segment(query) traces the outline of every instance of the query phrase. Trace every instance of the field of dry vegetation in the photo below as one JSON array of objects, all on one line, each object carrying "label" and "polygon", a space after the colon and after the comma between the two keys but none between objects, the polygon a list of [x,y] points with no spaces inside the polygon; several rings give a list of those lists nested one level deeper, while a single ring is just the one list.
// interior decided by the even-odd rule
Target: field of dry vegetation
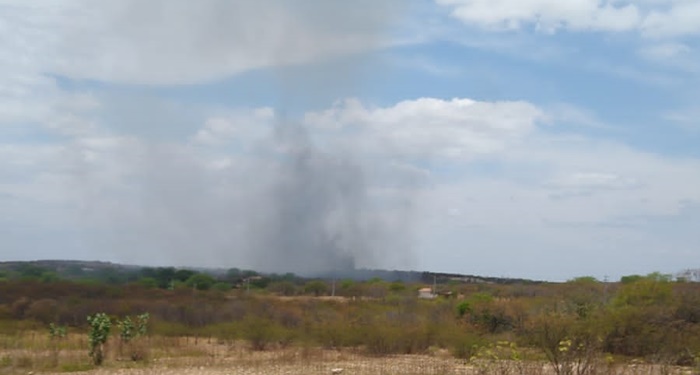
[{"label": "field of dry vegetation", "polygon": [[[251,350],[247,342],[225,342],[208,338],[182,337],[178,338],[150,337],[137,344],[146,357],[143,361],[130,361],[126,348],[116,344],[107,349],[107,359],[104,365],[99,367],[93,366],[85,351],[87,340],[84,335],[71,334],[57,344],[38,332],[25,332],[20,335],[2,337],[1,361],[0,374],[63,374],[75,372],[86,374],[198,374],[206,375],[231,374],[255,375],[275,374],[354,374],[361,375],[394,374],[419,375],[480,374],[521,375],[557,374],[551,364],[544,360],[511,358],[477,355],[469,360],[458,359],[445,350],[434,348],[422,354],[398,354],[382,356],[372,356],[358,350],[344,349],[337,350],[308,346],[277,347],[262,351]],[[698,374],[698,369],[676,366],[643,364],[635,361],[628,363],[596,363],[583,373],[591,374],[640,375],[685,374]],[[571,374],[580,374],[573,368]]]},{"label": "field of dry vegetation", "polygon": [[[331,282],[322,280],[288,280],[264,283],[261,277],[255,287],[201,289],[185,283],[163,287],[142,282],[113,283],[54,280],[0,279],[0,374],[56,373],[117,374],[477,374],[633,375],[700,374],[700,284],[656,274],[623,278],[620,282],[605,283],[586,277],[563,283],[513,283],[509,284],[446,282],[438,286],[443,295],[433,299],[417,299],[417,290],[427,284],[377,280],[339,283],[333,297],[328,297]],[[205,276],[190,273],[187,277],[205,280]]]}]

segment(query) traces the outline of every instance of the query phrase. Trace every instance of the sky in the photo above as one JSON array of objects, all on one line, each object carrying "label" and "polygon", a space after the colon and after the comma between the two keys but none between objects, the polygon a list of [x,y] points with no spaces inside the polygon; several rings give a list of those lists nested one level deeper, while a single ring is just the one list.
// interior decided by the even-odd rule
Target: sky
[{"label": "sky", "polygon": [[109,0],[0,0],[0,260],[79,259],[159,266],[243,268],[309,274],[347,267],[417,270],[562,281],[580,276],[614,279],[627,274],[672,273],[700,266],[700,8],[697,0],[374,0],[342,1]]}]

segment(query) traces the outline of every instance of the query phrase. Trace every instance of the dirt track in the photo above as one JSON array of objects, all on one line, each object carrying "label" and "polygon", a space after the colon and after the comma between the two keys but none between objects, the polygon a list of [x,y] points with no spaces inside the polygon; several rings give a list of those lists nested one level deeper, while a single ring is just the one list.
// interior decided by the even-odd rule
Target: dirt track
[{"label": "dirt track", "polygon": [[361,375],[392,374],[420,375],[441,374],[471,374],[467,366],[456,360],[415,355],[417,356],[400,356],[384,358],[346,357],[335,360],[317,359],[300,360],[280,359],[267,361],[254,359],[250,361],[233,359],[229,361],[220,359],[215,364],[187,365],[181,362],[173,364],[155,362],[133,368],[118,368],[113,365],[108,365],[103,368],[82,372],[80,374],[101,375],[111,375],[120,374],[129,375],[152,374],[212,375],[229,374],[256,375],[260,374],[285,375],[307,374],[314,375],[338,374],[342,375],[353,374]]}]

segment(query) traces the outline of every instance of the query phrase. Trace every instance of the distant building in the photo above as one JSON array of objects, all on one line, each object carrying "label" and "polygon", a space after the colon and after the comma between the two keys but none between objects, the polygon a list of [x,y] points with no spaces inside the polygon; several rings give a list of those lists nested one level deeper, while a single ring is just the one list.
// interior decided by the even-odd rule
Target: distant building
[{"label": "distant building", "polygon": [[425,287],[427,288],[422,288],[418,290],[418,298],[427,299],[432,299],[436,297],[436,296],[433,292],[432,288]]}]

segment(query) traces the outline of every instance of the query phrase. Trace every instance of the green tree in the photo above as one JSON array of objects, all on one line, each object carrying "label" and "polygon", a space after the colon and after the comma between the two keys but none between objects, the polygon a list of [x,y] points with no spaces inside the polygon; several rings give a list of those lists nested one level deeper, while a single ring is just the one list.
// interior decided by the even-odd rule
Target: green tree
[{"label": "green tree", "polygon": [[683,336],[691,327],[685,325],[682,320],[677,319],[676,299],[673,288],[674,284],[668,275],[653,273],[622,284],[617,292],[609,309],[607,319],[609,330],[605,340],[606,350],[616,354],[631,356],[663,357],[670,358],[678,355],[684,349],[678,346],[683,342]]},{"label": "green tree", "polygon": [[93,363],[97,366],[101,365],[104,360],[104,347],[108,339],[111,328],[111,319],[104,313],[97,313],[94,315],[86,317],[90,327],[88,334],[89,344],[89,355],[92,359]]},{"label": "green tree", "polygon": [[216,279],[209,275],[204,273],[196,273],[187,279],[186,285],[192,288],[199,290],[208,290],[216,283]]},{"label": "green tree", "polygon": [[185,282],[191,277],[196,274],[197,274],[197,272],[190,270],[184,269],[180,269],[175,272],[174,277],[175,281]]},{"label": "green tree", "polygon": [[47,269],[33,264],[23,264],[17,268],[19,275],[20,279],[25,280],[40,280],[44,273],[51,272]]},{"label": "green tree", "polygon": [[59,280],[59,277],[57,273],[52,271],[47,271],[43,273],[42,273],[39,279],[42,283],[51,283]]},{"label": "green tree", "polygon": [[586,318],[598,309],[602,308],[605,296],[604,290],[605,286],[596,279],[592,277],[581,277],[568,281],[565,286],[561,298],[564,302],[568,310],[575,313],[582,318]]},{"label": "green tree", "polygon": [[457,306],[457,312],[459,317],[464,317],[467,313],[471,313],[472,309],[469,302],[467,301],[461,301]]},{"label": "green tree", "polygon": [[226,275],[226,279],[229,281],[234,283],[237,282],[242,278],[241,274],[241,270],[237,268],[232,268],[227,270]]},{"label": "green tree", "polygon": [[266,277],[261,277],[257,276],[259,277],[253,277],[249,279],[249,284],[250,282],[251,287],[258,289],[266,289],[270,282],[270,279]]},{"label": "green tree", "polygon": [[151,277],[144,277],[138,280],[138,284],[139,284],[147,288],[155,288],[159,287],[158,282],[155,278]]},{"label": "green tree", "polygon": [[555,373],[559,375],[568,375],[591,374],[596,360],[600,352],[601,343],[599,338],[601,334],[599,324],[579,319],[575,314],[561,313],[546,313],[539,316],[533,321],[529,331],[529,338],[534,341],[533,343],[542,350]]},{"label": "green tree", "polygon": [[318,280],[313,280],[306,283],[304,287],[304,291],[308,294],[312,294],[315,296],[319,296],[327,293],[328,289],[328,285],[324,281]]},{"label": "green tree", "polygon": [[390,284],[389,287],[390,292],[397,294],[399,294],[403,292],[407,289],[405,284],[401,281],[397,281]]},{"label": "green tree", "polygon": [[616,296],[615,303],[619,306],[625,305],[638,306],[650,306],[654,305],[663,306],[667,306],[673,297],[672,283],[670,277],[656,273],[645,276],[623,284]]},{"label": "green tree", "polygon": [[637,281],[643,279],[643,276],[639,275],[625,275],[627,276],[623,276],[620,278],[620,282],[623,284],[629,284]]},{"label": "green tree", "polygon": [[338,294],[342,295],[346,297],[357,297],[361,296],[365,293],[365,289],[363,284],[347,279],[349,280],[344,280],[340,282],[340,289]]}]

